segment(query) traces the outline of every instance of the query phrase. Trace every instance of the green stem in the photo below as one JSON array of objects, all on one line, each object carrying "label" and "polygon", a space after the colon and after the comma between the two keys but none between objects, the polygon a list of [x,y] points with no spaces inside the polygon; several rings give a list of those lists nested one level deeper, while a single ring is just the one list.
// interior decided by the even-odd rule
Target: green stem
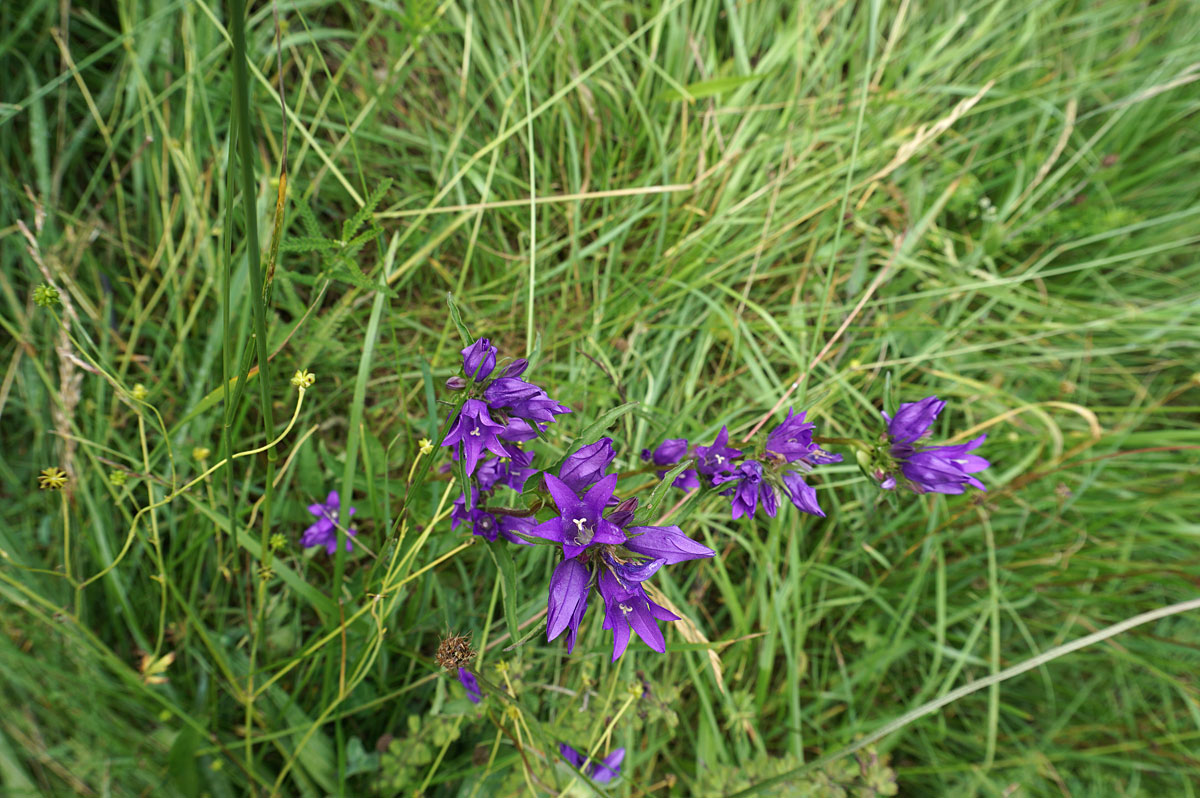
[{"label": "green stem", "polygon": [[834,437],[814,436],[813,441],[818,444],[841,445],[851,446],[866,452],[872,452],[874,447],[870,444],[859,439]]},{"label": "green stem", "polygon": [[[237,150],[247,256],[247,265],[251,286],[251,306],[253,317],[254,339],[259,371],[260,408],[266,440],[271,440],[274,426],[271,398],[270,366],[266,325],[266,312],[259,240],[249,97],[249,82],[245,28],[246,17],[245,0],[230,0],[230,29],[233,47],[234,68],[233,95],[233,127]],[[248,768],[252,767],[253,705],[253,676],[256,665],[258,631],[262,629],[264,620],[266,587],[272,555],[268,540],[271,523],[274,471],[277,456],[273,448],[266,452],[267,460],[261,522],[261,559],[257,595],[257,620],[252,633],[248,666],[245,716],[246,734],[245,752]]]}]

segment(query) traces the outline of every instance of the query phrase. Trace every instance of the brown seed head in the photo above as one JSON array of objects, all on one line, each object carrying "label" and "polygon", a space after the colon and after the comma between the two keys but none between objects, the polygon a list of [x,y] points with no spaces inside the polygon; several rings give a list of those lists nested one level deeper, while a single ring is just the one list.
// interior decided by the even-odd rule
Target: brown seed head
[{"label": "brown seed head", "polygon": [[471,647],[469,637],[453,634],[442,637],[435,655],[435,659],[439,665],[449,671],[453,671],[460,667],[464,667],[470,664],[475,658],[475,652]]}]

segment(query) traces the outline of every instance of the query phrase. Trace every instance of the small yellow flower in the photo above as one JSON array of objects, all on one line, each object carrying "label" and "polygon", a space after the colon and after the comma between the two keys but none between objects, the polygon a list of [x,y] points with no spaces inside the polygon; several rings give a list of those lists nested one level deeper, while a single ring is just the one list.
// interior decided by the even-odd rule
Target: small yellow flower
[{"label": "small yellow flower", "polygon": [[34,289],[33,296],[34,303],[40,307],[47,308],[55,307],[61,303],[61,297],[57,289],[53,286],[47,283],[43,283]]},{"label": "small yellow flower", "polygon": [[109,473],[109,483],[116,487],[121,487],[126,484],[128,477],[127,471],[114,470]]},{"label": "small yellow flower", "polygon": [[193,459],[200,462],[204,462],[211,456],[211,452],[210,448],[202,446],[198,446],[193,448],[191,455]]},{"label": "small yellow flower", "polygon": [[148,398],[149,393],[146,387],[143,384],[139,383],[133,387],[131,394],[132,398],[139,402],[143,402]]},{"label": "small yellow flower", "polygon": [[39,486],[43,490],[61,490],[68,483],[68,476],[66,472],[56,466],[52,466],[42,470],[38,478]]},{"label": "small yellow flower", "polygon": [[297,370],[291,379],[291,384],[300,389],[306,389],[312,386],[315,382],[315,375],[310,372],[306,369],[301,370]]},{"label": "small yellow flower", "polygon": [[427,438],[423,438],[419,440],[420,454],[423,455],[428,455],[433,452],[434,448],[431,440]]}]

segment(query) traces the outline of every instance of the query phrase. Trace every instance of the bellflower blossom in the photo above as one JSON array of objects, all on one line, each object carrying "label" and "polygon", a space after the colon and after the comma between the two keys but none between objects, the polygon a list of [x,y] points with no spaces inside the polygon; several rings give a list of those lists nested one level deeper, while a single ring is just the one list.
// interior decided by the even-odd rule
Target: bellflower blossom
[{"label": "bellflower blossom", "polygon": [[534,518],[487,512],[482,506],[483,496],[477,493],[478,502],[470,510],[466,509],[464,496],[460,495],[454,502],[451,514],[451,530],[457,529],[462,523],[469,523],[473,534],[484,538],[490,542],[496,541],[498,537],[519,545],[532,545],[516,533],[530,534],[537,521]]},{"label": "bellflower blossom", "polygon": [[803,475],[811,471],[813,466],[842,462],[842,455],[827,453],[813,441],[814,424],[805,421],[806,411],[796,415],[790,407],[788,417],[777,427],[769,433],[764,447],[767,455],[788,464],[780,474],[783,491],[799,510],[824,518],[825,514],[819,507],[815,489],[808,485]]},{"label": "bellflower blossom", "polygon": [[537,423],[540,429],[544,429],[545,425],[556,421],[555,416],[571,412],[570,408],[551,399],[541,387],[516,377],[503,376],[492,381],[484,391],[483,397],[492,408],[502,409],[507,416],[525,419]]},{"label": "bellflower blossom", "polygon": [[[667,439],[654,450],[644,449],[641,454],[641,460],[646,461],[652,461],[657,466],[665,467],[655,473],[660,480],[665,477],[670,468],[674,467],[687,455],[689,444],[688,439],[680,438],[678,439]],[[673,482],[673,486],[685,491],[695,490],[700,485],[696,469],[691,468],[683,471]]]},{"label": "bellflower blossom", "polygon": [[563,479],[547,473],[542,476],[559,514],[532,529],[530,534],[563,544],[564,559],[552,574],[548,592],[547,637],[550,641],[567,632],[568,653],[573,649],[579,627],[587,609],[590,590],[594,585],[605,603],[604,629],[613,630],[613,661],[626,650],[632,630],[656,651],[665,651],[665,642],[657,620],[677,620],[676,616],[648,599],[641,584],[664,565],[715,555],[714,551],[684,535],[677,526],[631,526],[638,500],[632,497],[614,505],[606,517],[603,511],[612,503],[618,477],[612,473],[589,485],[611,460],[611,442],[606,438],[583,448],[561,473],[587,488],[583,498]]},{"label": "bellflower blossom", "polygon": [[[600,783],[608,783],[620,775],[620,768],[626,752],[624,748],[617,748],[601,761],[591,761],[587,768],[584,772],[593,780]],[[565,743],[560,743],[560,754],[577,769],[584,770],[584,764],[589,761],[585,755]]]},{"label": "bellflower blossom", "polygon": [[731,473],[734,468],[734,460],[742,456],[742,451],[728,446],[728,433],[727,428],[723,426],[713,445],[709,446],[697,446],[695,450],[697,461],[697,470],[699,474],[708,478],[710,484],[717,484],[713,479],[718,475]]},{"label": "bellflower blossom", "polygon": [[466,691],[469,699],[472,703],[479,704],[482,700],[483,695],[479,687],[477,679],[470,671],[463,667],[458,667],[458,679]]},{"label": "bellflower blossom", "polygon": [[678,620],[677,616],[649,599],[640,582],[621,580],[612,570],[604,569],[597,579],[597,587],[605,603],[605,617],[602,628],[613,632],[613,662],[617,660],[627,648],[632,630],[651,648],[660,653],[665,653],[665,640],[657,620],[669,621]]},{"label": "bellflower blossom", "polygon": [[736,483],[723,493],[733,493],[732,508],[732,517],[735,520],[743,516],[753,517],[760,502],[766,514],[772,517],[776,516],[778,504],[775,490],[764,478],[762,465],[756,460],[747,460],[740,463],[731,473],[717,474],[712,479],[714,486],[732,482]]},{"label": "bellflower blossom", "polygon": [[586,445],[565,458],[559,469],[558,478],[572,490],[577,492],[584,491],[602,478],[615,455],[610,438],[604,437],[591,444]]},{"label": "bellflower blossom", "polygon": [[613,495],[617,480],[617,474],[610,474],[592,485],[582,497],[564,481],[551,474],[543,474],[544,483],[551,496],[559,514],[533,528],[529,534],[562,544],[564,556],[568,558],[577,557],[590,546],[603,544],[618,545],[625,541],[625,535],[617,526],[603,516],[603,511]]},{"label": "bellflower blossom", "polygon": [[487,379],[494,370],[496,363],[497,348],[486,338],[480,338],[472,344],[460,351],[463,357],[463,369],[468,378],[477,382],[481,382]]},{"label": "bellflower blossom", "polygon": [[498,440],[498,433],[505,431],[505,425],[494,422],[488,412],[488,407],[484,402],[477,399],[468,399],[464,403],[452,427],[441,445],[446,446],[460,446],[466,461],[466,475],[471,475],[475,470],[481,454],[485,449],[501,457],[508,457],[507,453]]},{"label": "bellflower blossom", "polygon": [[889,490],[900,484],[918,493],[962,494],[967,485],[986,491],[982,482],[972,475],[990,467],[990,462],[983,458],[969,453],[980,446],[988,436],[982,435],[964,444],[937,446],[929,446],[919,442],[926,436],[945,404],[934,395],[916,402],[902,404],[894,417],[881,413],[888,422],[889,454],[892,462],[876,472],[876,476],[882,480],[880,487]]},{"label": "bellflower blossom", "polygon": [[[317,517],[317,521],[306,529],[301,538],[301,543],[306,548],[323,545],[329,555],[335,554],[337,548],[340,502],[339,493],[335,490],[330,491],[324,503],[316,503],[308,506],[308,512]],[[345,530],[347,536],[345,551],[352,551],[353,547],[348,537],[356,536],[356,530],[349,528]],[[348,507],[347,517],[354,516],[355,507]]]}]

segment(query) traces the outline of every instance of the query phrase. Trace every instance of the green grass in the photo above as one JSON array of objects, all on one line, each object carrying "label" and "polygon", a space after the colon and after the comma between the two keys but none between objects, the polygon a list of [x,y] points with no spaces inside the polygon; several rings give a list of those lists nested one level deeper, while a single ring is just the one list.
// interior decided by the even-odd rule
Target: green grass
[{"label": "green grass", "polygon": [[[821,2],[301,3],[281,3],[278,53],[271,5],[254,4],[246,21],[252,172],[230,170],[235,84],[228,9],[203,1],[0,3],[0,326],[0,486],[0,793],[6,795],[512,795],[566,788],[571,774],[545,760],[557,743],[630,751],[610,795],[804,794],[802,786],[873,770],[867,750],[794,774],[870,735],[905,796],[1196,796],[1200,782],[1200,623],[1195,612],[1174,613],[1065,654],[1055,649],[1140,614],[1197,597],[1200,529],[1200,288],[1200,22],[1189,2]],[[594,605],[573,655],[539,637],[508,651],[509,616],[536,624],[555,553],[517,549],[511,605],[490,553],[443,518],[452,497],[444,476],[406,488],[420,438],[437,438],[460,343],[444,299],[452,291],[470,329],[535,362],[530,374],[575,409],[537,450],[545,466],[601,412],[638,401],[611,429],[623,471],[664,436],[708,442],[724,423],[740,439],[785,395],[829,436],[874,438],[880,409],[935,393],[948,400],[938,437],[987,433],[988,493],[980,499],[882,493],[850,463],[821,469],[818,492],[828,515],[731,522],[727,503],[703,502],[683,525],[719,557],[662,570],[654,581],[710,644],[687,641],[673,623],[665,657],[638,643],[614,666]],[[488,681],[511,685],[518,702],[474,710],[432,659],[444,633],[472,634]],[[354,501],[361,548],[342,560],[298,548],[308,505],[334,487]],[[317,373],[290,433],[268,454],[246,456],[175,495],[225,455],[265,446],[291,419],[298,393],[286,380],[299,367]],[[265,308],[249,263],[271,260],[275,198],[286,151],[285,237]],[[990,682],[919,719],[887,725],[957,688],[1042,656],[1036,669]],[[70,302],[56,314],[33,305],[32,289],[51,280]],[[57,464],[72,475],[62,495],[36,490],[38,471]],[[159,683],[141,665],[172,654]],[[244,362],[254,376],[225,395]]]}]

